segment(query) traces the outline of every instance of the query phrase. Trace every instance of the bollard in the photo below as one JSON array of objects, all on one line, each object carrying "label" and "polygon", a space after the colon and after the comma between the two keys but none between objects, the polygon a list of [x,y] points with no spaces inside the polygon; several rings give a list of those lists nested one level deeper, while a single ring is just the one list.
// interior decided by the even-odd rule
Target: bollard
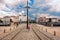
[{"label": "bollard", "polygon": [[56,36],[56,31],[54,31],[54,36]]},{"label": "bollard", "polygon": [[15,30],[15,27],[14,28]]},{"label": "bollard", "polygon": [[39,28],[40,30],[40,27]]},{"label": "bollard", "polygon": [[11,32],[11,27],[10,30]]},{"label": "bollard", "polygon": [[4,33],[6,33],[6,30],[4,28]]},{"label": "bollard", "polygon": [[42,29],[43,31],[43,26]]},{"label": "bollard", "polygon": [[53,24],[51,24],[51,27],[53,27]]},{"label": "bollard", "polygon": [[47,29],[46,27],[46,31],[47,33]]},{"label": "bollard", "polygon": [[42,31],[42,28],[41,29]]}]

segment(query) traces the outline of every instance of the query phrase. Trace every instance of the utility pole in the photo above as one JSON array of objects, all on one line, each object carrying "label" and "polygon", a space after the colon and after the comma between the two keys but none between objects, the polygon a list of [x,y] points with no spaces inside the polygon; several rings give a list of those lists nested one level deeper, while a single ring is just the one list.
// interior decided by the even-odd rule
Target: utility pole
[{"label": "utility pole", "polygon": [[25,7],[27,10],[27,28],[28,30],[28,11],[30,10],[28,10],[30,7],[28,5],[28,0],[27,2],[27,6]]},{"label": "utility pole", "polygon": [[26,6],[27,10],[27,30],[28,28],[28,0],[27,3],[27,8]]},{"label": "utility pole", "polygon": [[23,8],[26,8],[27,10],[27,30],[28,28],[28,15],[29,9],[39,9],[37,8],[30,8],[28,5],[28,0],[27,1],[27,6]]}]

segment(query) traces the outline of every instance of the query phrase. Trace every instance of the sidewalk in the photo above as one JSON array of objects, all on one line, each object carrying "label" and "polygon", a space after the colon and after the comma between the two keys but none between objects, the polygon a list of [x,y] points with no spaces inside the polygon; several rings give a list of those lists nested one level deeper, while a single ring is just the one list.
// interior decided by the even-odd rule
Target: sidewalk
[{"label": "sidewalk", "polygon": [[[15,35],[15,33],[17,33],[19,29],[20,30],[22,28],[22,26],[24,27],[24,24],[23,25],[19,25],[19,27],[16,28],[14,27],[14,29],[11,29],[11,30],[9,29],[10,31],[8,32],[0,34],[0,39],[6,38],[6,39],[9,38],[10,39],[10,34],[12,38],[12,35]],[[11,27],[13,27],[12,25]],[[16,32],[15,32],[16,31]],[[14,34],[13,33],[14,33]]]},{"label": "sidewalk", "polygon": [[46,31],[47,28],[47,32],[53,34],[54,34],[54,30],[56,32],[56,36],[60,37],[60,27],[55,26],[57,27],[46,26],[37,24],[35,24],[39,27],[41,27],[39,28],[44,30],[42,31]]},{"label": "sidewalk", "polygon": [[38,38],[32,30],[32,28],[29,32],[27,29],[22,30],[15,38],[12,39],[15,40],[40,40]]},{"label": "sidewalk", "polygon": [[9,35],[2,39],[3,40],[40,40],[35,34],[32,29],[32,27],[28,32],[28,29],[26,29],[26,24],[22,24],[24,25],[19,25],[19,27]]}]

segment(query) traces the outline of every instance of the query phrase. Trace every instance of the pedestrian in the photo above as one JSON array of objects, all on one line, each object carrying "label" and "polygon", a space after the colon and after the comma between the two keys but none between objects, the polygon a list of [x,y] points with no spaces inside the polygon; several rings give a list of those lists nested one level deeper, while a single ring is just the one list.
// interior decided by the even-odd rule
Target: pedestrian
[{"label": "pedestrian", "polygon": [[19,23],[17,21],[16,23],[16,27],[18,27]]},{"label": "pedestrian", "polygon": [[14,24],[17,28],[19,24],[18,22],[14,22]]},{"label": "pedestrian", "polygon": [[30,31],[30,25],[28,25],[28,31]]}]

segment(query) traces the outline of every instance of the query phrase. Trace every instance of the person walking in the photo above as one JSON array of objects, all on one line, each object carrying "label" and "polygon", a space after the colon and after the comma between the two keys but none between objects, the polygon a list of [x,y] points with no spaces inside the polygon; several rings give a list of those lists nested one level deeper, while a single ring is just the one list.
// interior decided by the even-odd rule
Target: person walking
[{"label": "person walking", "polygon": [[18,27],[19,23],[20,22],[16,22],[16,27]]},{"label": "person walking", "polygon": [[30,31],[30,25],[28,25],[28,31]]}]

